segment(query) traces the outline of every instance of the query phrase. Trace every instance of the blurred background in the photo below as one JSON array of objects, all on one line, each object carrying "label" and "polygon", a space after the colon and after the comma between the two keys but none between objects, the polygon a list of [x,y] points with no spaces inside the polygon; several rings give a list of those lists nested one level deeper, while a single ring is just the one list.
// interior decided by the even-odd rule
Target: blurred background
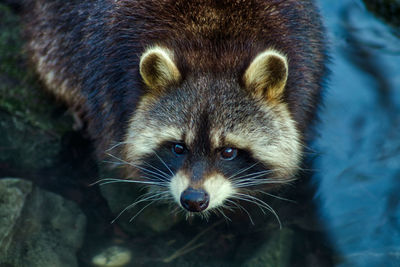
[{"label": "blurred background", "polygon": [[324,99],[325,105],[321,113],[320,136],[315,144],[316,150],[322,154],[316,160],[317,178],[320,184],[317,197],[321,200],[320,210],[324,217],[330,235],[343,259],[343,266],[400,266],[400,82],[400,1],[359,1],[353,0],[339,1],[321,0],[319,2],[328,32],[331,45],[331,69],[332,73]]}]

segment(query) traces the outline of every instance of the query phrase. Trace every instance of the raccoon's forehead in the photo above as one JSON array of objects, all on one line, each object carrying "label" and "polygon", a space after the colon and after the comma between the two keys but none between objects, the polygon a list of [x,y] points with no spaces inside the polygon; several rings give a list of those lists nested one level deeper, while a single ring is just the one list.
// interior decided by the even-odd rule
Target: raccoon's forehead
[{"label": "raccoon's forehead", "polygon": [[190,87],[183,86],[157,99],[147,101],[137,110],[141,110],[146,119],[148,130],[155,130],[168,132],[171,134],[159,136],[166,139],[155,141],[158,143],[165,141],[170,141],[173,132],[175,136],[171,140],[182,141],[189,147],[195,148],[199,146],[205,146],[211,142],[211,148],[219,147],[224,144],[224,138],[226,133],[230,133],[247,128],[251,131],[261,127],[266,129],[273,128],[275,114],[274,111],[257,103],[257,101],[248,96],[244,91],[237,88],[228,87],[225,83],[219,84],[217,83],[206,86],[199,82],[199,85],[192,83]]},{"label": "raccoon's forehead", "polygon": [[[218,120],[218,123],[225,122],[225,124],[233,123],[238,120],[244,119],[244,117],[252,116],[257,113],[257,108],[252,99],[237,84],[219,79],[214,82],[204,79],[199,78],[194,80],[186,81],[178,88],[173,88],[167,93],[154,100],[153,105],[147,105],[149,115],[155,119],[167,120],[168,123],[173,122],[180,122],[188,128],[192,128],[197,125],[202,118],[210,117],[214,120]],[[235,116],[231,115],[235,112]]]}]

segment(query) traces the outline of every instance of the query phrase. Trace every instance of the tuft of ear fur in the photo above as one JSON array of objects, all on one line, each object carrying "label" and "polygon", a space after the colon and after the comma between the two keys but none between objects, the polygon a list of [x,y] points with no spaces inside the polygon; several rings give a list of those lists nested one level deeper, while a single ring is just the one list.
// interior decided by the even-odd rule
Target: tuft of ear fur
[{"label": "tuft of ear fur", "polygon": [[270,100],[280,100],[283,94],[288,75],[288,64],[286,56],[274,50],[268,49],[256,56],[251,63],[245,72],[243,78],[245,86],[252,94],[258,98]]},{"label": "tuft of ear fur", "polygon": [[162,91],[162,89],[172,84],[177,83],[181,80],[181,75],[173,60],[173,53],[168,49],[157,46],[148,49],[143,53],[140,59],[140,63],[139,68],[140,74],[144,82],[150,90],[158,92]]}]

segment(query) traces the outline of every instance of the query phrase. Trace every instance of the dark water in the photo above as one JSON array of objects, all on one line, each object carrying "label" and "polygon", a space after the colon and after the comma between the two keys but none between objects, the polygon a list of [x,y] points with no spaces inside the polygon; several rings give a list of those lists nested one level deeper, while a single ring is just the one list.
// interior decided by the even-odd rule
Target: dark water
[{"label": "dark water", "polygon": [[384,24],[367,11],[361,1],[343,1],[326,0],[319,1],[328,31],[331,44],[332,70],[329,86],[325,95],[325,108],[321,111],[320,137],[316,143],[316,150],[322,154],[316,159],[317,178],[320,184],[317,196],[320,202],[320,209],[330,236],[338,252],[341,262],[338,266],[400,266],[400,48],[400,41],[391,28]]},{"label": "dark water", "polygon": [[[300,185],[292,190],[299,192],[297,197],[304,200],[305,207],[284,202],[269,200],[280,216],[283,224],[282,231],[273,216],[265,216],[266,227],[245,225],[250,229],[246,237],[236,235],[239,226],[219,224],[200,239],[198,243],[204,243],[220,258],[212,260],[212,266],[232,266],[233,254],[241,254],[235,258],[244,262],[244,258],[259,257],[253,248],[264,247],[267,254],[273,248],[281,254],[270,256],[281,259],[279,266],[400,266],[400,45],[399,30],[392,29],[367,11],[360,0],[320,0],[319,3],[329,39],[331,60],[330,67],[332,72],[324,97],[325,104],[320,113],[319,136],[312,145],[317,154],[313,163],[315,188],[304,190]],[[205,246],[186,254],[168,265],[161,264],[155,259],[161,255],[171,254],[213,223],[212,221],[194,224],[183,221],[162,234],[136,233],[130,237],[117,225],[129,220],[129,216],[111,226],[110,221],[115,217],[108,209],[104,209],[107,205],[96,187],[87,187],[87,183],[100,175],[93,158],[89,158],[91,146],[80,133],[70,132],[61,137],[61,151],[45,154],[57,159],[50,164],[45,163],[37,170],[31,171],[7,162],[0,162],[0,175],[20,177],[32,180],[41,187],[59,194],[78,203],[87,216],[88,226],[85,243],[79,254],[81,266],[90,266],[92,257],[98,250],[116,242],[136,252],[134,266],[140,262],[142,266],[195,266],[211,266]],[[13,141],[2,138],[1,147],[8,148]],[[27,158],[33,157],[24,148],[20,151]],[[137,218],[138,225],[149,214]],[[124,186],[117,193],[127,190],[127,194],[132,192]],[[308,214],[310,218],[295,218],[299,215]],[[264,266],[261,256],[261,263],[246,266]],[[18,136],[14,132],[11,136],[15,142]],[[239,247],[231,247],[234,242],[240,243]],[[44,147],[49,148],[48,141],[43,141]],[[22,138],[26,138],[26,132],[21,131]],[[321,220],[321,224],[317,224],[315,216]],[[54,145],[54,151],[58,151],[58,145]],[[309,198],[313,198],[314,202],[310,204]]]}]

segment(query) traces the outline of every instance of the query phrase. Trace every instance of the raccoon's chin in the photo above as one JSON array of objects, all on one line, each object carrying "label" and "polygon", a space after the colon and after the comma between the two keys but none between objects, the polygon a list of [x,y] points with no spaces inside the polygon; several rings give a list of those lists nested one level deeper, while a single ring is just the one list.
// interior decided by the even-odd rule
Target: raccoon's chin
[{"label": "raccoon's chin", "polygon": [[188,177],[181,172],[177,172],[177,174],[173,176],[170,182],[170,191],[174,198],[177,204],[187,211],[190,212],[206,212],[224,205],[225,200],[233,196],[236,192],[231,182],[222,175],[220,174],[214,174],[207,177],[203,178],[202,184],[196,183],[196,185],[191,185],[189,177]]}]

